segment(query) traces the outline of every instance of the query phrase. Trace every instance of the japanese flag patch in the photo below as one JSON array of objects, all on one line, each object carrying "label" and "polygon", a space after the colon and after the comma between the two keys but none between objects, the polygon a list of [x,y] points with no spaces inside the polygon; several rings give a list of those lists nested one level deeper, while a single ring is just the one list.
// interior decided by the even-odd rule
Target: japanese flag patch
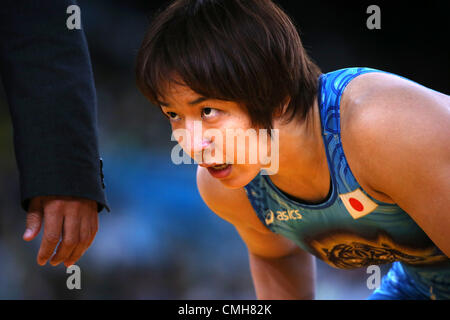
[{"label": "japanese flag patch", "polygon": [[366,195],[364,194],[360,188],[359,188],[351,192],[339,195],[346,208],[350,214],[354,219],[358,219],[370,213],[376,209],[378,205],[373,201]]}]

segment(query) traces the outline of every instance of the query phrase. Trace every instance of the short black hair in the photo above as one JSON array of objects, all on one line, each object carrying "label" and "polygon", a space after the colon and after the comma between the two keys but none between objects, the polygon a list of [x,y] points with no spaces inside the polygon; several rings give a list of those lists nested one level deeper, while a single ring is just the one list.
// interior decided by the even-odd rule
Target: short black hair
[{"label": "short black hair", "polygon": [[274,113],[280,111],[290,98],[286,112],[288,122],[297,117],[304,120],[313,104],[317,92],[318,80],[321,73],[319,67],[308,57],[294,23],[282,9],[270,0],[176,0],[160,10],[154,17],[139,50],[136,65],[136,79],[138,87],[151,103],[158,105],[163,98],[166,85],[172,82],[188,86],[193,91],[204,97],[237,102],[243,106],[254,126],[271,129]]}]

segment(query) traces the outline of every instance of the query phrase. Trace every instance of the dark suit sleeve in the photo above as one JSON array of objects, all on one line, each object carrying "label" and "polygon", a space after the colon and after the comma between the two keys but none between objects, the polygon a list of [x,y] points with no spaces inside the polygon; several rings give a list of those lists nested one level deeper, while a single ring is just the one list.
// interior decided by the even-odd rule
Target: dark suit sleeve
[{"label": "dark suit sleeve", "polygon": [[69,16],[66,12],[68,6],[75,3],[67,0],[8,0],[1,3],[0,10],[0,69],[13,123],[14,137],[14,147],[20,178],[22,208],[27,211],[30,199],[36,196],[52,195],[73,196],[95,200],[98,204],[98,212],[105,208],[109,211],[105,195],[98,146],[97,111],[97,103],[91,64],[85,36],[82,30],[69,30],[66,25],[66,21]]}]

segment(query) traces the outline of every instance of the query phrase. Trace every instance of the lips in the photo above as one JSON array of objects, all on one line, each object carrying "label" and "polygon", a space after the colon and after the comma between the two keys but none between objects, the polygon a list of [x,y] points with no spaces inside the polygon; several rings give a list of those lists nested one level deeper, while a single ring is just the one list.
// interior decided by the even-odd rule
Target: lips
[{"label": "lips", "polygon": [[208,171],[213,177],[218,178],[224,178],[231,174],[232,169],[232,165],[230,164],[221,164],[219,165],[213,165],[207,166],[207,169]]},{"label": "lips", "polygon": [[203,164],[199,164],[199,166],[207,168],[210,167],[212,167],[218,164],[214,163],[210,164],[201,163]]},{"label": "lips", "polygon": [[229,165],[230,164],[225,163],[221,164],[214,163],[210,164],[201,163],[203,164],[199,164],[199,166],[207,168],[212,168],[220,170]]},{"label": "lips", "polygon": [[217,170],[222,170],[226,168],[226,167],[230,165],[228,164],[219,164],[221,165],[216,165],[211,167],[212,169]]}]

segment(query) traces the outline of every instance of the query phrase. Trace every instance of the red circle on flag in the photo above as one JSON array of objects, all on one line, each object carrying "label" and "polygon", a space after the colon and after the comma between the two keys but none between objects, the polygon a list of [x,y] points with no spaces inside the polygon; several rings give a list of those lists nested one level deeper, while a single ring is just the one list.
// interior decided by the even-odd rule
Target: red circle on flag
[{"label": "red circle on flag", "polygon": [[358,200],[354,198],[349,198],[349,202],[352,207],[357,211],[363,211],[364,209],[364,207],[362,203]]}]

